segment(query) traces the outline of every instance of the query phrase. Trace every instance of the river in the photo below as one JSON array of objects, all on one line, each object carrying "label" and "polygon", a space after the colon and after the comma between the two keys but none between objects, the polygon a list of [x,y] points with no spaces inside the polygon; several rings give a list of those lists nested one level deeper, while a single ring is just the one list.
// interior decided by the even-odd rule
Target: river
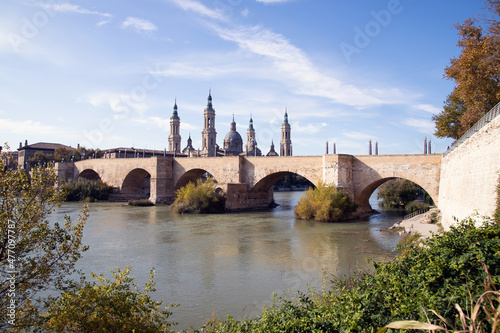
[{"label": "river", "polygon": [[[320,290],[324,278],[347,275],[355,269],[366,269],[371,266],[365,262],[365,257],[380,261],[393,257],[392,251],[399,240],[398,235],[386,230],[402,216],[397,212],[384,212],[362,220],[339,223],[324,223],[295,220],[293,209],[303,192],[277,192],[274,199],[281,206],[265,211],[230,213],[219,215],[177,215],[172,213],[168,206],[140,207],[130,207],[123,203],[89,203],[90,216],[85,227],[83,242],[91,247],[77,264],[85,272],[103,273],[111,277],[110,269],[132,266],[131,273],[139,287],[143,288],[152,267],[156,268],[156,299],[164,300],[164,304],[179,303],[170,319],[179,323],[174,329],[198,328],[214,315],[222,320],[228,314],[242,320],[246,313],[251,317],[261,312],[263,306],[271,302],[273,292],[280,295],[286,291],[307,291],[309,285]],[[75,217],[81,209],[82,203],[65,203],[51,217],[60,220],[64,214]],[[371,199],[372,207],[377,203]]]}]

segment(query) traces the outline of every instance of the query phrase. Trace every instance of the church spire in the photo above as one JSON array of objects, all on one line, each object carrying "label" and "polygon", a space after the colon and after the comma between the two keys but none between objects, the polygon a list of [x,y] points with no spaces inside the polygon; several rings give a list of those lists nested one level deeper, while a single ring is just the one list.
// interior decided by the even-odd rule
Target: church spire
[{"label": "church spire", "polygon": [[285,108],[284,120],[283,125],[289,125],[288,119],[287,108]]},{"label": "church spire", "polygon": [[254,130],[253,123],[252,115],[251,114],[249,124],[249,128],[247,129],[251,130]]},{"label": "church spire", "polygon": [[171,119],[179,119],[178,112],[178,108],[176,102],[176,98],[175,101],[173,109],[173,113]]}]

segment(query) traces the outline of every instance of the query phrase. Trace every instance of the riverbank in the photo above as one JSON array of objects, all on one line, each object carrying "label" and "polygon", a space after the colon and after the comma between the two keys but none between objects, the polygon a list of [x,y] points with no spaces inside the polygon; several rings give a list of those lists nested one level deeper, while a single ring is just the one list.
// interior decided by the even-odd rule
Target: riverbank
[{"label": "riverbank", "polygon": [[406,220],[399,221],[389,229],[396,230],[400,230],[400,234],[406,233],[413,234],[419,233],[422,238],[428,238],[435,234],[442,229],[439,223],[441,216],[439,209],[435,208],[425,213],[418,215]]}]

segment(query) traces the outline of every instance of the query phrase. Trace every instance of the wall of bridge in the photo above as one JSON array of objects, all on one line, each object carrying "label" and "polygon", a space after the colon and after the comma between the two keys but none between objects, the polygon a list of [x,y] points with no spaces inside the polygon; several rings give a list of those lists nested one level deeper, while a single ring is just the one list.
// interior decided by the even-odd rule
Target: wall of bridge
[{"label": "wall of bridge", "polygon": [[443,158],[440,182],[439,207],[443,215],[442,223],[446,229],[457,220],[462,220],[476,213],[482,216],[493,216],[495,211],[497,194],[496,189],[499,180],[500,170],[500,117],[497,117],[452,151]]}]

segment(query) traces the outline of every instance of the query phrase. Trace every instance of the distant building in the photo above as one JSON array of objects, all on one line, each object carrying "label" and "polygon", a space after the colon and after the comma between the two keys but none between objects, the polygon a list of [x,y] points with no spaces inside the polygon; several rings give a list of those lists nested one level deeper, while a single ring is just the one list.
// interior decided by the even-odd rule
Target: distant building
[{"label": "distant building", "polygon": [[[252,116],[250,116],[249,126],[247,132],[247,141],[245,146],[241,136],[236,129],[236,124],[233,113],[233,119],[230,125],[230,130],[224,138],[222,149],[218,146],[216,141],[217,135],[215,124],[215,110],[210,89],[205,110],[204,111],[204,122],[202,134],[202,148],[197,150],[192,145],[191,134],[189,137],[187,146],[181,151],[180,120],[176,101],[175,101],[173,113],[170,119],[169,149],[167,155],[170,156],[175,152],[175,156],[200,157],[233,156],[262,156],[262,152],[258,147],[254,125]],[[272,143],[270,152],[265,156],[292,156],[291,131],[291,127],[288,121],[288,114],[285,109],[284,121],[281,128],[281,132],[280,155],[274,149],[274,143]]]},{"label": "distant building", "polygon": [[21,142],[18,149],[18,167],[25,169],[29,169],[29,162],[28,162],[30,158],[34,157],[36,152],[41,152],[47,154],[54,155],[55,150],[58,148],[74,149],[74,148],[62,144],[54,143],[44,143],[44,142],[28,145],[28,139],[23,147]]},{"label": "distant building", "polygon": [[281,136],[280,151],[280,155],[283,156],[292,156],[291,132],[291,127],[288,121],[288,116],[287,111],[285,108],[284,121],[281,128]]},{"label": "distant building", "polygon": [[230,125],[230,130],[227,134],[224,139],[224,156],[239,156],[243,151],[243,141],[241,135],[237,132],[236,127],[236,123],[234,119],[234,114],[233,119]]},{"label": "distant building", "polygon": [[217,150],[216,137],[217,133],[215,127],[215,109],[213,108],[212,101],[211,91],[209,91],[207,106],[204,111],[204,128],[202,132],[202,149],[201,156],[206,157],[213,157],[217,156]]},{"label": "distant building", "polygon": [[170,124],[169,147],[169,151],[172,152],[180,153],[181,151],[181,147],[180,124],[180,119],[178,115],[178,109],[176,101],[175,102],[173,109],[173,113],[170,119]]},{"label": "distant building", "polygon": [[101,151],[103,155],[102,158],[108,159],[109,158],[149,158],[157,156],[162,157],[160,156],[169,157],[186,157],[186,155],[181,153],[177,153],[165,150],[159,150],[136,148],[132,147],[128,148],[122,147],[114,148]]},{"label": "distant building", "polygon": [[189,137],[187,141],[187,145],[182,151],[182,153],[186,155],[188,157],[198,157],[199,154],[197,150],[192,146],[192,142],[191,135],[189,135]]},{"label": "distant building", "polygon": [[272,141],[270,148],[270,150],[266,156],[279,156],[279,155],[275,150],[274,142]]}]

